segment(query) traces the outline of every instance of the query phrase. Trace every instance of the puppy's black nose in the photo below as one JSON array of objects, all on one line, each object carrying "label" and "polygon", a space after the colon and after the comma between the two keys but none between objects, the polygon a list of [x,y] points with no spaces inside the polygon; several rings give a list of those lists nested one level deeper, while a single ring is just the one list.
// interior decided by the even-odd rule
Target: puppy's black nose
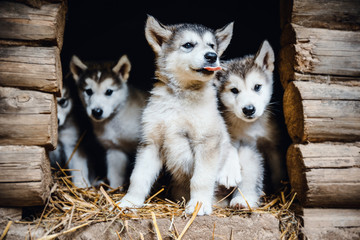
[{"label": "puppy's black nose", "polygon": [[217,58],[217,54],[213,52],[207,52],[204,56],[207,61],[207,62],[212,63],[216,62]]},{"label": "puppy's black nose", "polygon": [[253,105],[247,105],[249,106],[245,106],[242,110],[245,115],[249,117],[251,116],[255,113],[256,109]]},{"label": "puppy's black nose", "polygon": [[92,110],[92,115],[97,119],[101,118],[102,114],[103,114],[103,110],[100,108],[96,108]]}]

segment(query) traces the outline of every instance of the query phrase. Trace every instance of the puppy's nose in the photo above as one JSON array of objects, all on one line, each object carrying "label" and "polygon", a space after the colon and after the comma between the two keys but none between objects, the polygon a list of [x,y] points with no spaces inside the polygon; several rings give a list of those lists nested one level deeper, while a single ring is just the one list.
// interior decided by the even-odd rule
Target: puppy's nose
[{"label": "puppy's nose", "polygon": [[92,114],[95,118],[99,119],[103,113],[103,110],[100,108],[96,108],[92,110]]},{"label": "puppy's nose", "polygon": [[247,116],[251,116],[255,113],[256,109],[253,105],[249,105],[247,106],[246,106],[242,109],[243,113]]},{"label": "puppy's nose", "polygon": [[204,56],[207,61],[207,62],[212,63],[216,62],[217,58],[217,54],[213,52],[207,52]]}]

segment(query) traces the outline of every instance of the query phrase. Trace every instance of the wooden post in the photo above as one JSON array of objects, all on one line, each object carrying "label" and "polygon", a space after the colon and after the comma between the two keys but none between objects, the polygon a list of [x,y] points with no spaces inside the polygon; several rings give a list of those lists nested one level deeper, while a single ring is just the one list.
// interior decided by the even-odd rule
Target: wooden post
[{"label": "wooden post", "polygon": [[51,176],[50,163],[45,149],[41,147],[31,146],[0,146],[0,206],[10,206],[14,207],[43,205],[50,193]]},{"label": "wooden post", "polygon": [[50,149],[56,148],[57,144],[57,118],[56,99],[54,95],[35,91],[21,90],[13,88],[6,88],[0,87],[0,145],[33,145],[44,146]]}]

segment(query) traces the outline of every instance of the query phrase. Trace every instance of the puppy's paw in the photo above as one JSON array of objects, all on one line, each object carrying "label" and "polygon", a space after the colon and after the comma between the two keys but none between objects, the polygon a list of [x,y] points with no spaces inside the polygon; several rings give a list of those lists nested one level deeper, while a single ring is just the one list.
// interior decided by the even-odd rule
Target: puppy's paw
[{"label": "puppy's paw", "polygon": [[130,195],[126,195],[119,201],[115,203],[119,206],[119,207],[123,209],[130,208],[138,208],[143,206],[143,202],[142,200],[135,197],[129,196]]},{"label": "puppy's paw", "polygon": [[225,162],[223,166],[221,167],[219,172],[217,176],[217,181],[219,185],[223,185],[224,186],[228,189],[231,187],[235,187],[239,185],[240,184],[242,180],[241,171],[241,167],[237,156],[231,155]]},{"label": "puppy's paw", "polygon": [[195,200],[192,199],[187,203],[185,211],[188,214],[194,214],[192,213],[196,210],[195,209],[198,202],[200,205],[200,201],[202,204],[199,211],[197,215],[199,216],[206,215],[210,215],[212,212],[212,206],[211,201],[207,201]]},{"label": "puppy's paw", "polygon": [[[259,197],[255,195],[251,195],[251,194],[247,196],[246,197],[246,201],[245,200],[242,196],[239,195],[233,198],[232,199],[230,202],[230,207],[237,209],[241,209],[248,208],[248,203],[251,209],[252,208],[258,207],[258,203]],[[246,202],[247,201],[247,204]]]}]

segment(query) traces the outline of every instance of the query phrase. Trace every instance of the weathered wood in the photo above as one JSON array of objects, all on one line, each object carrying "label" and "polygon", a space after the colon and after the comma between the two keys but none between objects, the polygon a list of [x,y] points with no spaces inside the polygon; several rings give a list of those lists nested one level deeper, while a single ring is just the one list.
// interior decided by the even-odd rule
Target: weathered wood
[{"label": "weathered wood", "polygon": [[33,8],[23,4],[14,2],[0,1],[0,38],[4,39],[49,42],[57,46],[62,49],[65,22],[66,6],[64,2],[60,3],[39,5],[35,0],[34,3],[40,9]]},{"label": "weathered wood", "polygon": [[57,113],[55,96],[51,94],[33,91],[23,90],[12,88],[0,87],[0,145],[35,145],[44,146],[50,149],[54,149],[57,144]]},{"label": "weathered wood", "polygon": [[342,141],[347,142],[360,140],[360,86],[346,86],[338,84],[328,84],[308,82],[302,82],[296,81],[289,84],[284,93],[283,100],[283,105],[285,121],[290,138],[296,143],[334,141]]},{"label": "weathered wood", "polygon": [[360,209],[337,209],[309,208],[305,208],[303,211],[303,219],[304,227],[303,231],[305,235],[308,239],[342,239],[340,240],[349,239],[360,239]]},{"label": "weathered wood", "polygon": [[[283,1],[282,5],[285,4],[287,8],[283,7],[282,16],[283,25],[290,22],[304,27],[315,28],[322,28],[338,30],[343,30],[356,31],[360,30],[360,1],[356,0],[295,0],[291,1]],[[292,6],[290,8],[288,2],[292,2]]]},{"label": "weathered wood", "polygon": [[339,143],[318,143],[303,145],[305,144],[294,144],[289,147],[287,154],[287,164],[290,183],[293,189],[297,192],[299,200],[303,206],[312,207],[360,207],[360,142],[343,144]]},{"label": "weathered wood", "polygon": [[345,86],[360,86],[360,77],[349,77],[343,76],[325,75],[321,75],[307,74],[294,72],[294,81],[302,81],[319,83],[334,84],[339,84]]},{"label": "weathered wood", "polygon": [[60,93],[62,86],[62,72],[61,67],[60,52],[57,47],[42,47],[16,46],[0,46],[0,86],[18,87],[56,93]]},{"label": "weathered wood", "polygon": [[360,32],[344,31],[315,28],[306,28],[295,24],[291,24],[283,30],[281,40],[282,48],[279,55],[280,63],[279,67],[280,75],[280,80],[285,88],[289,82],[295,79],[295,73],[330,75],[356,77],[360,77]]},{"label": "weathered wood", "polygon": [[50,194],[51,174],[49,160],[45,149],[41,147],[31,146],[0,146],[0,206],[31,206],[42,205]]}]

